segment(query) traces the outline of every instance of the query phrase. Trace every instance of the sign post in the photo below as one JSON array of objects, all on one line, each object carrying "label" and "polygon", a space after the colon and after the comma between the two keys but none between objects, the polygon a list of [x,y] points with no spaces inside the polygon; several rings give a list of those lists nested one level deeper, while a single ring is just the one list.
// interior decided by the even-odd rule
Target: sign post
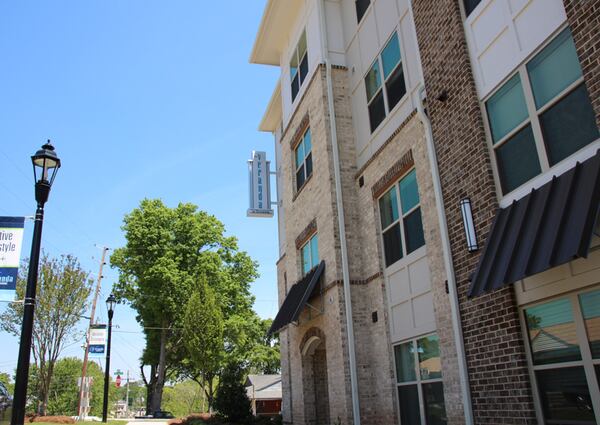
[{"label": "sign post", "polygon": [[88,351],[90,356],[99,357],[103,357],[106,352],[107,326],[104,323],[90,326],[89,340]]},{"label": "sign post", "polygon": [[24,225],[24,217],[0,217],[0,300],[5,301],[12,301],[15,299],[18,270],[20,259]]},{"label": "sign post", "polygon": [[266,152],[256,151],[252,151],[252,160],[248,160],[249,176],[249,206],[247,213],[247,217],[273,217],[274,211],[271,207],[270,176],[270,162],[266,158]]}]

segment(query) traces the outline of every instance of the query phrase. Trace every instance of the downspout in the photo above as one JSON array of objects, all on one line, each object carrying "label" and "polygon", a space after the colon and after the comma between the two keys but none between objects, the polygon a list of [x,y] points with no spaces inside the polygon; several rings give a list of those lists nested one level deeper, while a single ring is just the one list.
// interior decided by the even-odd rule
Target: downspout
[{"label": "downspout", "polygon": [[457,355],[459,375],[461,386],[461,392],[463,400],[463,407],[466,425],[472,425],[473,421],[470,391],[460,315],[456,280],[451,255],[451,250],[444,204],[442,195],[440,178],[432,132],[431,124],[424,108],[422,97],[425,89],[422,85],[418,91],[416,100],[418,116],[423,124],[426,133],[427,149],[433,181],[434,194],[437,206],[438,223],[440,228],[443,255],[446,275],[448,280],[448,289],[450,301],[452,318],[452,324]]},{"label": "downspout", "polygon": [[[434,194],[437,207],[438,224],[440,228],[440,232],[445,270],[447,278],[452,318],[452,324],[457,357],[459,377],[461,386],[461,393],[463,401],[463,409],[466,425],[473,425],[474,423],[468,373],[461,322],[457,286],[451,253],[451,247],[443,198],[438,164],[431,123],[423,105],[423,96],[426,88],[421,84],[416,97],[417,113],[425,129],[428,157],[432,175]],[[415,23],[412,0],[408,0],[409,11],[416,48],[416,52],[419,68],[422,64]]]},{"label": "downspout", "polygon": [[344,298],[348,344],[353,421],[353,425],[360,425],[360,411],[358,390],[356,358],[352,308],[347,246],[345,227],[344,208],[342,194],[342,190],[338,143],[333,95],[333,87],[331,73],[331,64],[329,58],[324,0],[318,1],[321,38],[322,55],[326,66],[326,80],[330,130],[332,142],[332,153],[334,165],[334,173],[338,224],[340,237],[343,283]]}]

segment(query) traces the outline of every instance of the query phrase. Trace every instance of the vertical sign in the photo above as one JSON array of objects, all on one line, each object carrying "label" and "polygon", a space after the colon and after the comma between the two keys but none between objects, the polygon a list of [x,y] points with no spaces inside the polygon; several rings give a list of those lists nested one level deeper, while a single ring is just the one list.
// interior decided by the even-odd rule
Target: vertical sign
[{"label": "vertical sign", "polygon": [[107,325],[102,324],[100,325],[90,325],[89,338],[88,351],[90,356],[101,357],[105,356],[106,349],[107,329]]},{"label": "vertical sign", "polygon": [[275,212],[271,208],[270,181],[270,161],[267,161],[265,152],[252,151],[252,159],[248,161],[249,175],[249,198],[250,204],[247,213],[247,217],[272,217]]},{"label": "vertical sign", "polygon": [[0,217],[0,300],[11,301],[15,299],[17,277],[18,273],[23,235],[24,221],[24,217]]}]

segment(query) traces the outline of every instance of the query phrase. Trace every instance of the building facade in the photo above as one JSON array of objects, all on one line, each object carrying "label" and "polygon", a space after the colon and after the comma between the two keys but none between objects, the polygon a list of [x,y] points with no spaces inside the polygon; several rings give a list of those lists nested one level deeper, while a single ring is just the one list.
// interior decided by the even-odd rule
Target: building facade
[{"label": "building facade", "polygon": [[599,424],[600,420],[600,243],[596,223],[600,194],[600,133],[600,0],[268,0],[251,55],[251,62],[279,66],[282,72],[259,128],[275,135],[280,259],[277,263],[280,309],[271,331],[280,333],[284,424]]}]

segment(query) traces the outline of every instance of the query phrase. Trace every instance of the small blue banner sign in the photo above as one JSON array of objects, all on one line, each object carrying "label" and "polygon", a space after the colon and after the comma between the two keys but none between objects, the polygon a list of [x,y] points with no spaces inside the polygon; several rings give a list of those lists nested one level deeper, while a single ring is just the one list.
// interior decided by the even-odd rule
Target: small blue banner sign
[{"label": "small blue banner sign", "polygon": [[20,259],[24,227],[24,217],[0,217],[0,300],[7,301],[13,301],[15,298],[18,270]]},{"label": "small blue banner sign", "polygon": [[90,325],[89,336],[88,352],[90,356],[101,357],[105,354],[106,350],[107,325],[103,324],[97,325]]}]

